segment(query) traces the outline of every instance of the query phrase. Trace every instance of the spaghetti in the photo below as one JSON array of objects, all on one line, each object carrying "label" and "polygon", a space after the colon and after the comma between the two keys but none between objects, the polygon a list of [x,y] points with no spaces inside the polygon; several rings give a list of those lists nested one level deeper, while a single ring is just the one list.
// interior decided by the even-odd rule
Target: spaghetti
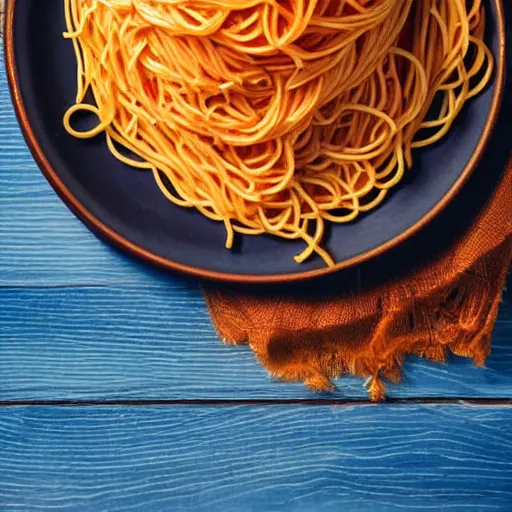
[{"label": "spaghetti", "polygon": [[[295,258],[300,264],[316,252],[329,266],[335,263],[321,244],[326,222],[345,223],[378,206],[412,164],[412,149],[435,143],[446,134],[465,103],[484,88],[493,74],[493,57],[483,41],[485,19],[480,0],[267,0],[65,0],[67,37],[73,41],[77,62],[77,97],[63,118],[66,131],[82,140],[105,133],[108,146],[114,157],[133,167],[151,172],[159,188],[168,199],[179,206],[195,208],[210,219],[224,223],[227,233],[226,247],[231,248],[236,233],[251,235],[269,234],[288,239],[302,239],[307,247]],[[82,132],[73,128],[72,115],[83,111],[96,115],[99,121],[93,129]]]}]

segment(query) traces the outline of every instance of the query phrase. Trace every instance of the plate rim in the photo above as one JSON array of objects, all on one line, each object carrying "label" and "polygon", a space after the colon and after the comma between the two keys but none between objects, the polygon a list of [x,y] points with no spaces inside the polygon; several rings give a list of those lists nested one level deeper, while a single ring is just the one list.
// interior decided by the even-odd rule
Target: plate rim
[{"label": "plate rim", "polygon": [[223,282],[264,284],[297,282],[319,277],[361,264],[394,248],[413,236],[427,225],[444,210],[465,184],[479,163],[490,139],[499,114],[505,85],[506,54],[506,31],[504,10],[502,0],[492,0],[496,10],[496,27],[499,45],[496,57],[495,88],[490,107],[482,132],[469,160],[455,182],[439,201],[421,218],[398,235],[372,249],[351,258],[338,262],[332,267],[323,267],[311,270],[277,274],[257,275],[221,272],[183,264],[161,256],[129,240],[108,226],[88,210],[69,190],[52,167],[32,130],[21,94],[16,64],[14,38],[14,17],[17,0],[6,0],[4,24],[4,52],[8,83],[15,112],[24,138],[31,153],[42,173],[59,197],[79,220],[104,241],[136,257],[163,269],[193,276],[204,279]]}]

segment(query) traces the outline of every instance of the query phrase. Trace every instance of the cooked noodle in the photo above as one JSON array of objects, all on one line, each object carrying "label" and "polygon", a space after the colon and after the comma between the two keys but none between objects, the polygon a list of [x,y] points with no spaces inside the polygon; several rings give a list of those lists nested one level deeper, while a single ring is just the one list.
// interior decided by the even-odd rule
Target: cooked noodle
[{"label": "cooked noodle", "polygon": [[[109,149],[122,163],[151,172],[158,186],[168,199],[179,206],[196,208],[207,217],[225,224],[229,249],[236,233],[255,235],[267,233],[288,239],[303,239],[307,247],[294,259],[301,263],[316,252],[329,266],[335,263],[321,244],[326,222],[344,223],[379,205],[412,165],[412,149],[435,143],[447,133],[466,101],[486,87],[493,72],[493,57],[483,41],[485,22],[482,0],[212,0],[65,0],[67,33],[74,45],[78,66],[76,103],[65,113],[64,124],[69,133],[84,140],[105,132]],[[100,122],[85,133],[73,129],[72,116],[81,110],[96,115]],[[93,103],[85,96],[92,91]]]}]

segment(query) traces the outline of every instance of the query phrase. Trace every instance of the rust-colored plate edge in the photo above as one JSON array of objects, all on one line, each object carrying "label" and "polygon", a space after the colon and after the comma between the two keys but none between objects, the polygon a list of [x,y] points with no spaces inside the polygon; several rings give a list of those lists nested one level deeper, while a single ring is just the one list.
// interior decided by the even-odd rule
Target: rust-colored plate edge
[{"label": "rust-colored plate edge", "polygon": [[14,14],[17,0],[6,0],[6,6],[4,36],[6,71],[15,111],[27,144],[40,169],[55,191],[76,216],[81,220],[95,233],[108,242],[138,257],[162,268],[187,274],[204,279],[231,282],[260,284],[299,281],[318,277],[363,263],[395,247],[417,233],[442,211],[460,190],[479,163],[498,117],[505,81],[505,19],[502,0],[494,0],[497,14],[496,27],[498,31],[499,45],[496,66],[496,86],[488,117],[479,141],[471,158],[454,184],[441,200],[421,219],[405,231],[383,244],[365,253],[338,263],[333,267],[327,267],[304,272],[270,275],[248,275],[223,273],[181,264],[159,256],[135,244],[110,228],[88,211],[86,207],[77,200],[56,174],[35,137],[29,122],[26,110],[21,96],[16,67],[13,36]]}]

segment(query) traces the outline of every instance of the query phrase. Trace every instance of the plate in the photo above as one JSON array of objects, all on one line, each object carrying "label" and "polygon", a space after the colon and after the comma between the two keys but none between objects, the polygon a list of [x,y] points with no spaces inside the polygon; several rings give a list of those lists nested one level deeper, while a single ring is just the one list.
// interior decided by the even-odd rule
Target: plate
[{"label": "plate", "polygon": [[67,134],[62,125],[63,114],[72,103],[76,92],[75,59],[71,43],[62,38],[65,29],[63,0],[8,0],[6,8],[5,44],[7,70],[15,109],[28,145],[46,178],[69,207],[91,230],[116,246],[159,266],[205,278],[242,282],[276,282],[306,279],[361,263],[394,247],[416,233],[439,213],[457,193],[476,166],[488,141],[497,116],[504,83],[505,41],[504,15],[500,0],[485,1],[488,14],[486,39],[497,61],[497,68],[492,82],[485,92],[469,102],[448,135],[438,144],[415,153],[415,163],[404,183],[393,192],[379,208],[349,224],[330,226],[325,245],[338,264],[328,269],[318,257],[299,265],[292,259],[303,247],[302,242],[290,242],[266,236],[241,237],[233,251],[224,248],[225,232],[222,224],[212,222],[193,210],[180,208],[167,201],[157,187],[151,174],[130,169],[112,157],[102,136],[88,141],[76,140]]}]

